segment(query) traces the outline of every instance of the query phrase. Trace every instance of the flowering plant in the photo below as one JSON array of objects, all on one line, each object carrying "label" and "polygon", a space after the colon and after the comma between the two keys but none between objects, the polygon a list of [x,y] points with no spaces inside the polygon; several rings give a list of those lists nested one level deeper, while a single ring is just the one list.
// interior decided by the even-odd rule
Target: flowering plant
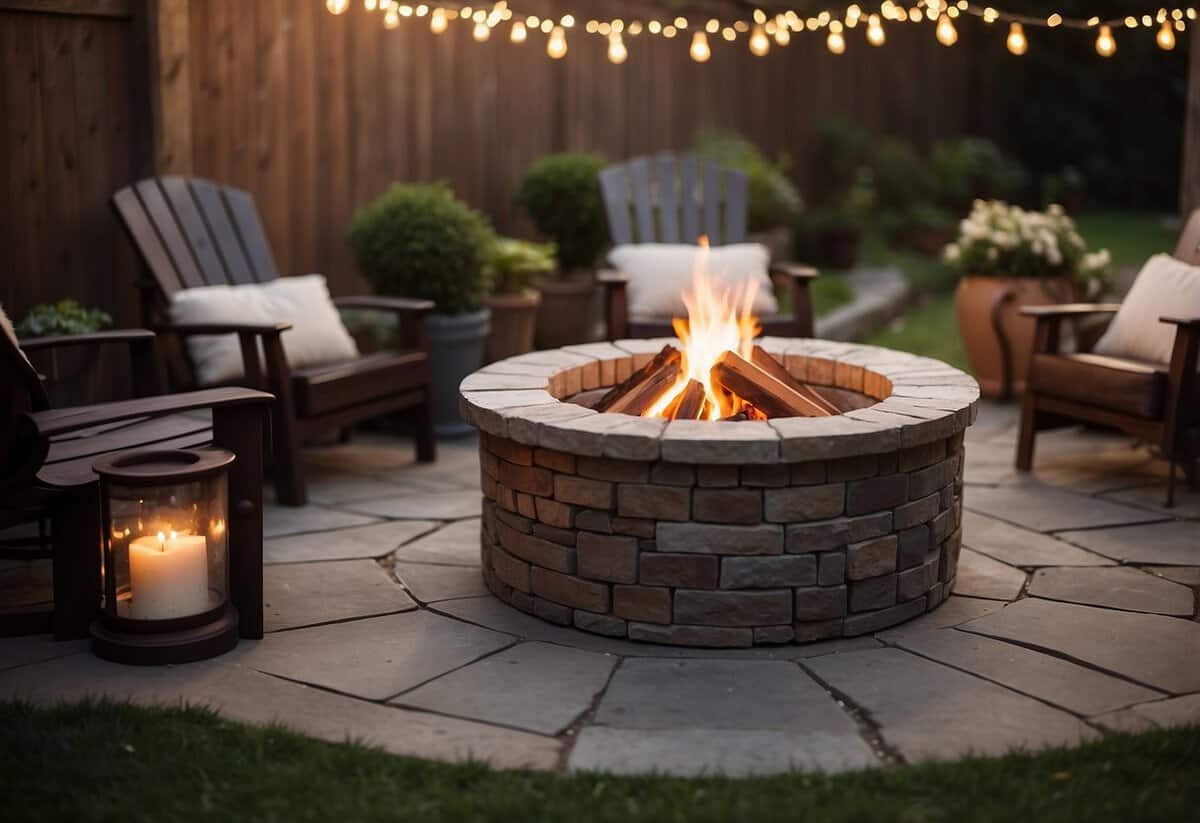
[{"label": "flowering plant", "polygon": [[1088,253],[1086,243],[1061,205],[1050,205],[1045,212],[1027,211],[1000,201],[976,200],[969,216],[960,223],[958,239],[944,248],[943,260],[964,274],[994,276],[1041,278],[1068,277],[1099,286],[1105,281],[1112,260],[1107,248]]}]

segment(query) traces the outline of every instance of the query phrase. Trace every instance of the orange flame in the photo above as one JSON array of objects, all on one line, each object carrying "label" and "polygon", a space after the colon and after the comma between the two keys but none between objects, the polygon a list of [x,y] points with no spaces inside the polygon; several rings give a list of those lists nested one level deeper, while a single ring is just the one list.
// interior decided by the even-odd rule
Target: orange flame
[{"label": "orange flame", "polygon": [[757,283],[747,279],[737,288],[726,288],[714,282],[707,274],[709,239],[703,235],[698,240],[701,249],[693,273],[693,287],[682,295],[688,318],[674,318],[673,325],[676,334],[683,345],[682,370],[680,379],[642,415],[648,417],[659,417],[693,378],[705,386],[707,418],[714,421],[738,412],[743,404],[740,400],[717,391],[711,382],[710,371],[717,359],[726,351],[734,351],[749,359],[752,353],[753,341],[761,331],[758,319],[751,311],[757,293]]}]

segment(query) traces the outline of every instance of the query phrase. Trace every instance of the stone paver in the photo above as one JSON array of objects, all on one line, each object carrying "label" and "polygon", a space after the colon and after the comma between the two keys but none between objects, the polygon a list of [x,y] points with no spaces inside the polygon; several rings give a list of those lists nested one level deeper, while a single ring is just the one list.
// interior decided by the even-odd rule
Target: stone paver
[{"label": "stone paver", "polygon": [[63,642],[57,642],[47,635],[31,635],[27,636],[0,639],[0,670],[7,669],[85,652],[89,649],[89,642],[84,640]]},{"label": "stone paver", "polygon": [[426,611],[416,611],[393,615],[284,632],[262,640],[245,659],[247,664],[269,673],[372,700],[384,700],[511,644],[511,636],[445,618]]},{"label": "stone paver", "polygon": [[1144,567],[1144,570],[1166,579],[1191,587],[1200,587],[1200,566],[1161,567],[1157,566]]},{"label": "stone paver", "polygon": [[[967,510],[963,514],[962,532],[964,546],[1012,566],[1027,567],[1058,566],[1092,566],[1111,565],[1115,562],[1110,559],[1084,550],[1051,536],[1021,528],[998,519]],[[967,498],[972,498],[984,492],[971,492]]]},{"label": "stone paver", "polygon": [[378,518],[338,510],[310,504],[304,507],[281,506],[273,503],[263,503],[263,524],[264,538],[270,538],[301,533],[338,530],[378,522]]},{"label": "stone paver", "polygon": [[424,520],[453,520],[479,516],[481,505],[481,495],[477,490],[449,491],[386,497],[347,504],[346,508],[355,512],[367,515],[390,518]]},{"label": "stone paver", "polygon": [[264,560],[266,564],[373,558],[381,557],[390,553],[405,543],[435,528],[437,524],[427,521],[404,521],[383,523],[331,532],[321,532],[264,540]]},{"label": "stone paver", "polygon": [[342,620],[366,617],[416,608],[416,604],[373,559],[268,566],[264,571],[264,618],[267,632]]},{"label": "stone paver", "polygon": [[394,699],[393,703],[550,735],[560,734],[589,708],[596,694],[603,689],[618,658],[544,643],[520,644],[429,682]]},{"label": "stone paver", "polygon": [[480,522],[477,518],[449,523],[406,544],[397,549],[393,556],[399,561],[470,566],[478,567],[480,563]]},{"label": "stone paver", "polygon": [[324,506],[337,508],[360,501],[391,497],[412,492],[410,488],[383,480],[378,477],[346,473],[326,473],[313,483],[310,477],[309,497],[310,501]]},{"label": "stone paver", "polygon": [[1052,568],[1036,570],[1028,590],[1031,596],[1123,610],[1182,616],[1191,616],[1195,609],[1195,596],[1190,588],[1129,567],[1106,568]]},{"label": "stone paver", "polygon": [[951,759],[971,754],[998,755],[1019,747],[1030,748],[1075,744],[1095,736],[1093,731],[1071,715],[997,685],[897,649],[880,650],[822,657],[804,663],[816,676],[869,712],[885,741],[909,760]]},{"label": "stone paver", "polygon": [[895,639],[896,644],[909,651],[1000,684],[1011,689],[1037,698],[1077,714],[1099,714],[1160,697],[1161,693],[1056,657],[992,638],[952,630],[905,633]]},{"label": "stone paver", "polygon": [[712,732],[704,729],[632,730],[589,726],[581,732],[568,760],[568,769],[578,772],[599,772],[628,775],[662,774],[681,777],[712,775],[743,777],[793,771],[834,772],[861,769],[879,764],[865,742],[850,737],[820,733],[803,734],[765,730]]},{"label": "stone paver", "polygon": [[1200,623],[1162,616],[1109,610],[1086,606],[1029,598],[963,625],[961,629],[1048,650],[1154,688],[1177,694],[1200,690],[1200,657],[1190,652],[1200,647]]},{"label": "stone paver", "polygon": [[398,562],[393,565],[393,572],[415,598],[422,603],[431,603],[450,599],[481,596],[488,593],[483,581],[479,567],[407,563]]},{"label": "stone paver", "polygon": [[1200,694],[1192,694],[1184,696],[1140,705],[1133,707],[1133,711],[1142,716],[1147,718],[1160,727],[1192,725],[1200,724]]},{"label": "stone paver", "polygon": [[1002,487],[991,489],[975,489],[966,499],[967,508],[993,517],[1022,525],[1026,528],[1044,532],[1094,528],[1144,522],[1156,519],[1157,515],[1135,508],[1068,491],[1030,484],[1022,487]]},{"label": "stone paver", "polygon": [[1175,521],[1110,529],[1065,532],[1060,535],[1063,539],[1096,553],[1124,562],[1172,565],[1196,565],[1200,558],[1200,523],[1185,521]]},{"label": "stone paver", "polygon": [[964,548],[960,553],[957,578],[953,593],[964,596],[1004,600],[1016,600],[1025,582],[1026,576],[1024,572],[972,550]]},{"label": "stone paver", "polygon": [[886,642],[892,642],[895,638],[905,634],[953,627],[1004,607],[1005,603],[998,600],[952,595],[941,605],[932,611],[880,633],[878,637]]},{"label": "stone paver", "polygon": [[1109,500],[1148,509],[1161,515],[1176,518],[1187,518],[1200,520],[1200,493],[1190,491],[1184,482],[1177,485],[1175,507],[1166,508],[1165,489],[1165,476],[1138,486],[1105,493],[1102,497]]}]

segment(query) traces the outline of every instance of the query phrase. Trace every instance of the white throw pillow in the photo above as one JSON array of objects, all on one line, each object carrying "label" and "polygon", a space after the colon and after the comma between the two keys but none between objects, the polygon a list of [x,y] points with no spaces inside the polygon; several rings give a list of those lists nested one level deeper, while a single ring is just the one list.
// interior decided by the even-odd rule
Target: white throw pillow
[{"label": "white throw pillow", "polygon": [[[332,300],[323,275],[311,274],[306,276],[285,277],[263,284],[197,287],[179,291],[173,296],[169,310],[171,322],[181,325],[216,323],[254,324],[289,323],[293,326],[282,334],[284,353],[291,367],[300,368],[350,360],[359,355],[356,344],[346,329]],[[188,337],[187,345],[200,385],[211,385],[239,378],[244,374],[239,340],[236,335]]]},{"label": "white throw pillow", "polygon": [[611,264],[627,276],[628,309],[632,316],[687,316],[682,294],[692,289],[694,274],[698,268],[717,284],[735,294],[748,283],[757,288],[751,309],[759,316],[777,313],[778,309],[769,274],[769,253],[765,245],[746,243],[707,248],[685,244],[643,244],[619,245],[611,251],[608,258]]},{"label": "white throw pillow", "polygon": [[1096,353],[1164,364],[1169,364],[1176,334],[1176,326],[1159,321],[1162,316],[1200,317],[1200,268],[1180,261],[1166,254],[1157,254],[1146,262],[1105,333],[1093,348]]}]

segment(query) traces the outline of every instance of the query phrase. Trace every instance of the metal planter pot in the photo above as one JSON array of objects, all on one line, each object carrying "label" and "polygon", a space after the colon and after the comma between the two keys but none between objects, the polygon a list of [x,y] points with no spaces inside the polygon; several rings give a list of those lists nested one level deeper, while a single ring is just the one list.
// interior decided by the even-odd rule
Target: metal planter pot
[{"label": "metal planter pot", "polygon": [[460,418],[458,410],[458,386],[463,379],[483,365],[485,348],[490,330],[490,311],[485,308],[475,312],[453,315],[430,314],[426,317],[425,324],[430,343],[433,379],[435,431],[439,437],[466,436],[475,430]]}]

